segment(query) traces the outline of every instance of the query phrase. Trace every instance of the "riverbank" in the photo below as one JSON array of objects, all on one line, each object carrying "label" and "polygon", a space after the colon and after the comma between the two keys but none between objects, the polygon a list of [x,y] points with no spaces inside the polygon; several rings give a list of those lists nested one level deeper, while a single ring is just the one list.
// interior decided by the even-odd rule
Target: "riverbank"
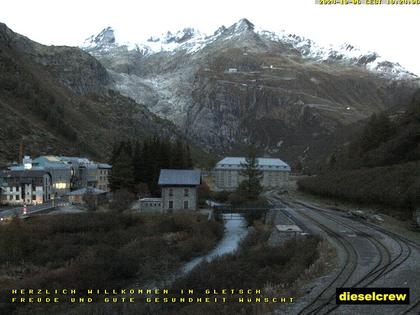
[{"label": "riverbank", "polygon": [[197,257],[182,267],[181,273],[185,275],[192,271],[196,267],[200,264],[204,262],[208,263],[224,255],[228,254],[233,253],[237,250],[239,246],[241,241],[247,236],[249,231],[247,227],[247,223],[246,219],[241,216],[237,216],[232,220],[228,220],[224,221],[224,234],[222,240],[218,243],[214,249],[204,256]]},{"label": "riverbank", "polygon": [[[223,228],[219,222],[209,222],[206,216],[190,213],[149,215],[106,213],[91,213],[61,214],[35,217],[25,221],[15,220],[9,224],[0,226],[0,288],[48,288],[52,285],[56,288],[73,288],[77,289],[96,288],[123,288],[128,286],[136,279],[144,283],[161,279],[176,271],[193,258],[211,251],[222,238]],[[6,304],[0,311],[11,314],[15,311],[22,314],[57,314],[69,307],[64,304],[54,306],[55,311],[51,312],[47,304]]]}]

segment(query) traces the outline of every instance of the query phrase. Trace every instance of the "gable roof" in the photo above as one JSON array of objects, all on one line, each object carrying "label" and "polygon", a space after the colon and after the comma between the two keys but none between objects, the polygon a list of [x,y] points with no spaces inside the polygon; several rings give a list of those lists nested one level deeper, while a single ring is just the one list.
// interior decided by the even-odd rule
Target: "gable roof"
[{"label": "gable roof", "polygon": [[45,176],[43,175],[49,174],[44,170],[35,170],[29,169],[31,170],[20,169],[16,169],[18,170],[4,170],[0,171],[0,177],[3,178],[17,177],[21,178],[40,177]]},{"label": "gable roof", "polygon": [[[289,171],[291,170],[289,165],[283,161],[277,158],[257,158],[259,168],[263,170],[273,170]],[[245,157],[226,157],[220,161],[216,165],[215,169],[241,169],[241,163],[246,163]]]},{"label": "gable roof", "polygon": [[193,186],[201,184],[201,170],[190,170],[168,169],[161,169],[158,184],[161,185],[178,185],[183,186],[181,185]]}]

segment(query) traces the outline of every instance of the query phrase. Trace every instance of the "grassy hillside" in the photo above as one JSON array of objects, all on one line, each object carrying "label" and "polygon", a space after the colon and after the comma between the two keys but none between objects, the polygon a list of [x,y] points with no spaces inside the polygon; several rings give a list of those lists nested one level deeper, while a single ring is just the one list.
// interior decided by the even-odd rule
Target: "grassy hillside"
[{"label": "grassy hillside", "polygon": [[420,179],[420,162],[413,162],[382,167],[364,168],[353,170],[346,170],[330,172],[317,176],[309,177],[302,179],[298,182],[299,189],[326,197],[338,198],[343,200],[369,204],[381,204],[390,207],[407,210],[407,214],[410,214],[415,205],[419,203]]},{"label": "grassy hillside", "polygon": [[337,198],[358,203],[377,204],[400,209],[409,215],[413,209],[420,206],[420,90],[414,97],[404,113],[397,115],[382,114],[372,116],[363,129],[353,136],[353,140],[330,155],[327,163],[321,167],[320,174],[300,180],[297,184],[301,190],[327,197]]}]

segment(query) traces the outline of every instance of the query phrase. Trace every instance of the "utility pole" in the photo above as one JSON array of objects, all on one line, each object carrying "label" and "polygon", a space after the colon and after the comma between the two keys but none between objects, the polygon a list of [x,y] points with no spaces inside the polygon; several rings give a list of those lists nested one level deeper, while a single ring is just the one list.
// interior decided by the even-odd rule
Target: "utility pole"
[{"label": "utility pole", "polygon": [[19,147],[19,158],[18,163],[22,162],[23,158],[23,154],[24,148],[23,143],[21,140]]}]

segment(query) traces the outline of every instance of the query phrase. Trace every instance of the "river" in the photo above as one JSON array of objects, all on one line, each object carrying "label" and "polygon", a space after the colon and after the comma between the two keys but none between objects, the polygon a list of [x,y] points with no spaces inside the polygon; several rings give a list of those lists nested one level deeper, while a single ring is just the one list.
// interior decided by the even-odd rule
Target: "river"
[{"label": "river", "polygon": [[189,273],[193,269],[199,264],[204,261],[208,261],[209,262],[220,256],[236,251],[238,247],[240,242],[248,233],[247,223],[244,217],[238,214],[225,214],[224,216],[225,228],[224,235],[222,239],[213,250],[212,250],[207,254],[203,256],[198,257],[192,260],[186,264],[181,268],[181,275]]},{"label": "river", "polygon": [[236,251],[242,239],[244,239],[248,233],[247,223],[244,217],[238,214],[224,214],[224,234],[222,239],[216,246],[215,248],[205,255],[193,259],[189,262],[185,264],[177,271],[166,277],[165,279],[157,281],[152,281],[144,285],[136,283],[135,287],[161,288],[164,287],[170,287],[176,279],[187,274],[203,261],[209,262],[220,256]]}]

